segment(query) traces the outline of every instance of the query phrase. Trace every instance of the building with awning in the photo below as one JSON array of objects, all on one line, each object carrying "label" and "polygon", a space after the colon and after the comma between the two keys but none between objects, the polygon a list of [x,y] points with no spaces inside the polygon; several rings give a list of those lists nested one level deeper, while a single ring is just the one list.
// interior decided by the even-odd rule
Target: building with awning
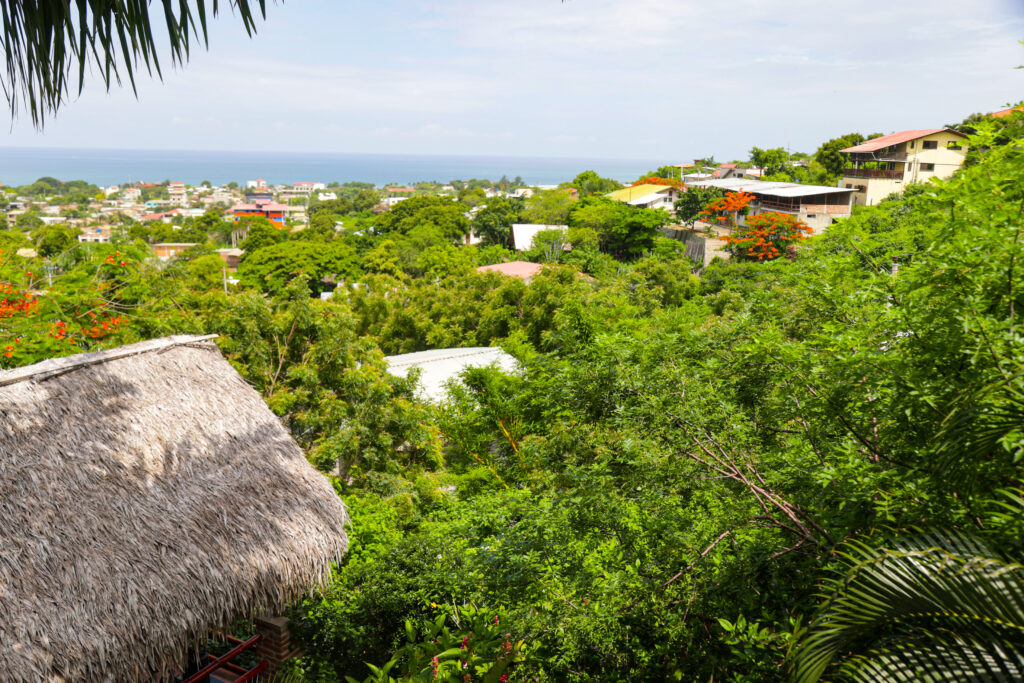
[{"label": "building with awning", "polygon": [[[698,187],[714,187],[725,191],[750,193],[756,197],[750,205],[750,215],[766,212],[777,212],[791,214],[809,226],[817,233],[825,229],[837,219],[848,217],[852,210],[852,189],[787,182],[764,181],[740,178],[697,180],[689,184]],[[739,216],[738,223],[743,224],[743,217]]]}]

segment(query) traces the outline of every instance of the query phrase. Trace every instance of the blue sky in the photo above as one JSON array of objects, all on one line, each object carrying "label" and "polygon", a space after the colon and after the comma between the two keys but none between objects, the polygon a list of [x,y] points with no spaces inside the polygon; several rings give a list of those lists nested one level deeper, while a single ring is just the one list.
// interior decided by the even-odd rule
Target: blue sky
[{"label": "blue sky", "polygon": [[138,100],[127,87],[106,93],[96,78],[39,132],[24,115],[14,122],[0,145],[156,149],[201,149],[648,158],[681,161],[712,154],[719,160],[743,158],[753,145],[812,152],[823,140],[853,131],[866,133],[941,126],[1024,97],[1024,47],[1024,1],[1012,0],[861,0],[853,4],[818,0],[733,0],[727,3],[683,0],[407,0],[295,0],[271,5],[253,40],[227,15],[213,24],[209,52],[196,51],[185,68],[165,72],[165,80],[140,82]]}]

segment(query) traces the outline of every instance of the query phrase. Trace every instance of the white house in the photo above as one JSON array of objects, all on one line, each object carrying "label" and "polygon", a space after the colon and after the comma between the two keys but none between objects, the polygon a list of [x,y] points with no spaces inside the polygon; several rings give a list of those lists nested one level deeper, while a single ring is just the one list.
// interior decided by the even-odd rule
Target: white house
[{"label": "white house", "polygon": [[518,251],[524,251],[532,248],[534,239],[539,232],[554,230],[567,234],[568,226],[564,225],[524,224],[515,224],[511,225],[514,248]]}]

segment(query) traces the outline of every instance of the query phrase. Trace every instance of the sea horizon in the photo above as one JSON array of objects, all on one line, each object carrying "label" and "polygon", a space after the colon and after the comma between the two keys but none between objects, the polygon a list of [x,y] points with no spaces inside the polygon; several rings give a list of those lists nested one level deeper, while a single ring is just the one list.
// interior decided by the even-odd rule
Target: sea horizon
[{"label": "sea horizon", "polygon": [[622,182],[632,181],[647,171],[669,162],[631,159],[492,155],[433,155],[429,154],[235,151],[34,147],[9,146],[0,148],[0,183],[9,186],[25,185],[47,176],[64,181],[83,180],[100,186],[136,182],[182,181],[193,186],[207,180],[216,185],[262,178],[272,184],[289,184],[297,181],[330,182],[370,182],[380,186],[393,183],[436,182],[482,178],[497,181],[504,175],[511,179],[519,176],[529,185],[549,185],[571,180],[580,172],[590,170]]}]

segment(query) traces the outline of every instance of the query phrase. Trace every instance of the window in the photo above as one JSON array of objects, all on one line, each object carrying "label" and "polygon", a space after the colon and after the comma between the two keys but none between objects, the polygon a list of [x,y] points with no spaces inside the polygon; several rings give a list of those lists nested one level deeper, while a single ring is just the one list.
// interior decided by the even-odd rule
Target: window
[{"label": "window", "polygon": [[914,149],[915,147],[916,141],[910,141],[909,146],[910,149]]},{"label": "window", "polygon": [[923,149],[928,150],[932,150],[937,149],[938,141],[932,140],[928,141],[923,141]]},{"label": "window", "polygon": [[961,144],[957,141],[952,141],[947,144],[948,149],[955,150],[959,150],[962,148]]},{"label": "window", "polygon": [[849,189],[852,188],[852,185],[848,183],[846,185],[845,183],[845,188]]},{"label": "window", "polygon": [[934,163],[922,163],[921,166],[921,170],[924,171],[930,171],[928,172],[934,171],[935,165]]},{"label": "window", "polygon": [[860,192],[866,192],[866,186],[864,185],[858,185],[856,189]]}]

